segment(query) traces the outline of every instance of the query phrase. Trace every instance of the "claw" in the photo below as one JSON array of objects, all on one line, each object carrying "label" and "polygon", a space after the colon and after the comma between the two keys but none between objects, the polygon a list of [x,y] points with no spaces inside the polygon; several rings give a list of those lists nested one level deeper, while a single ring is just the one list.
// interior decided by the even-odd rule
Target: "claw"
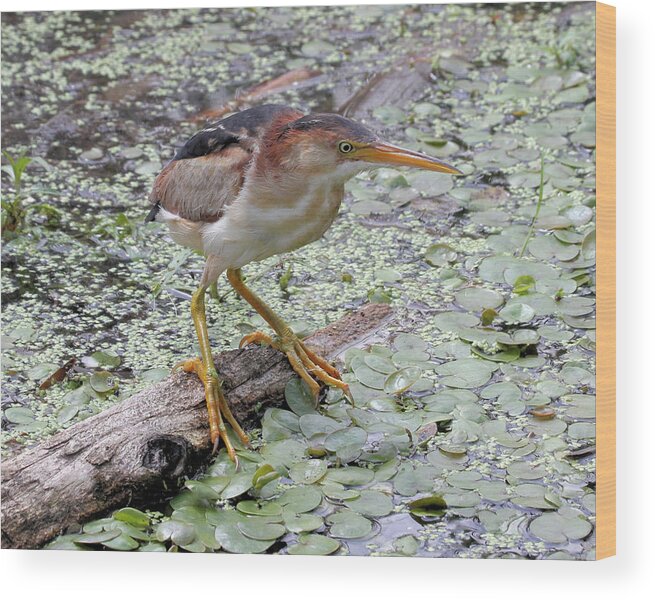
[{"label": "claw", "polygon": [[279,349],[277,343],[268,335],[260,331],[256,331],[249,334],[246,334],[241,340],[239,344],[240,349],[250,344],[255,343],[261,343]]},{"label": "claw", "polygon": [[246,335],[240,342],[240,347],[253,343],[265,344],[274,348],[286,355],[293,369],[307,384],[313,396],[317,399],[320,391],[320,386],[316,380],[330,386],[339,388],[352,401],[348,385],[342,381],[339,371],[326,360],[305,346],[299,338],[291,333],[286,333],[275,339],[264,333],[258,331]]},{"label": "claw", "polygon": [[223,418],[229,423],[244,445],[249,446],[249,439],[233,415],[221,389],[219,380],[214,369],[209,373],[200,357],[183,361],[175,365],[173,369],[181,369],[188,373],[195,373],[202,382],[205,388],[205,394],[209,416],[210,436],[213,446],[212,453],[216,454],[221,439],[232,462],[238,463],[233,445],[227,434],[227,430]]}]

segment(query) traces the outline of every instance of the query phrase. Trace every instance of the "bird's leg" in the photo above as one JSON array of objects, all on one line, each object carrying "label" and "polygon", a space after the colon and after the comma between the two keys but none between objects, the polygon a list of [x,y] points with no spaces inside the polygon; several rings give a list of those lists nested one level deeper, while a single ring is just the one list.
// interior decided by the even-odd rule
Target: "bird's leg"
[{"label": "bird's leg", "polygon": [[236,462],[236,454],[227,433],[223,418],[230,424],[243,443],[247,445],[250,440],[233,415],[225,399],[214,363],[209,338],[207,327],[204,298],[207,286],[203,284],[193,295],[191,301],[191,311],[195,326],[200,348],[201,357],[184,361],[177,366],[188,372],[194,372],[204,384],[206,401],[208,410],[211,441],[216,449],[219,439],[223,440],[228,454],[232,460]]},{"label": "bird's leg", "polygon": [[272,346],[285,354],[294,370],[307,384],[313,396],[317,397],[321,386],[314,380],[316,379],[328,385],[342,389],[349,397],[350,393],[347,384],[342,381],[338,370],[326,360],[312,351],[294,334],[289,326],[258,296],[243,283],[239,269],[227,269],[227,276],[230,283],[241,297],[245,299],[267,322],[277,334],[277,340],[261,332],[256,332],[246,335],[241,341],[240,346],[256,342]]}]

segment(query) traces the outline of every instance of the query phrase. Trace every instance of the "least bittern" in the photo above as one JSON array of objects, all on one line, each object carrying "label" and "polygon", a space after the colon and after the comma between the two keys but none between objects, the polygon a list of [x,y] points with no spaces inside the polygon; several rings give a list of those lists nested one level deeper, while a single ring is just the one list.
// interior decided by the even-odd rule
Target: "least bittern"
[{"label": "least bittern", "polygon": [[236,113],[205,128],[189,139],[157,177],[150,198],[153,206],[146,220],[166,222],[174,241],[202,252],[207,258],[199,288],[192,296],[191,311],[198,337],[201,357],[181,362],[182,369],[197,374],[204,384],[211,438],[215,448],[221,438],[231,459],[235,460],[235,451],[227,433],[224,418],[246,445],[249,439],[232,414],[224,396],[212,355],[205,314],[205,292],[224,271],[231,286],[267,321],[276,334],[275,339],[261,332],[246,335],[241,344],[260,342],[273,346],[286,354],[291,365],[316,397],[319,392],[319,382],[349,391],[337,370],[327,361],[310,350],[292,331],[290,327],[243,283],[240,271],[245,264],[296,249],[320,238],[335,219],[344,195],[344,183],[360,171],[382,166],[408,166],[457,175],[457,169],[435,158],[386,143],[367,128],[349,119],[333,114],[304,114],[288,106],[264,105]]}]

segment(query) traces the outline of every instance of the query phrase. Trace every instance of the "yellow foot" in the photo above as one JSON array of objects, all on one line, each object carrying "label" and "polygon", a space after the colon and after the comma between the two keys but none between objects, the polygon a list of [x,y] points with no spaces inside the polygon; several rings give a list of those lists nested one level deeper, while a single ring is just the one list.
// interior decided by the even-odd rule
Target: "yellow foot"
[{"label": "yellow foot", "polygon": [[209,417],[210,436],[216,453],[220,439],[222,440],[232,461],[238,464],[236,453],[227,433],[227,429],[224,423],[223,418],[229,423],[244,445],[249,446],[249,439],[233,415],[222,391],[218,375],[213,365],[208,370],[200,358],[193,358],[181,362],[174,366],[174,370],[181,369],[188,373],[195,373],[202,382],[205,388],[205,394]]},{"label": "yellow foot", "polygon": [[326,360],[307,348],[295,334],[291,333],[274,338],[262,332],[254,332],[245,336],[240,343],[240,347],[253,343],[258,343],[268,345],[284,353],[287,357],[294,371],[305,381],[314,397],[317,398],[320,390],[320,386],[315,379],[333,387],[341,389],[351,399],[348,384],[342,381],[339,371]]}]

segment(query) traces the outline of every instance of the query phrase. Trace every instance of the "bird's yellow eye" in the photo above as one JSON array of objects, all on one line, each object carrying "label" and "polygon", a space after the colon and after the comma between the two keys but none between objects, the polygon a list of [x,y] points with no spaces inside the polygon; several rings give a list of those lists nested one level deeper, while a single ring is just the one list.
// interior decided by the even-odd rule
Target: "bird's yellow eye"
[{"label": "bird's yellow eye", "polygon": [[344,154],[352,152],[355,148],[354,147],[350,142],[346,141],[340,141],[338,145],[339,151]]}]

